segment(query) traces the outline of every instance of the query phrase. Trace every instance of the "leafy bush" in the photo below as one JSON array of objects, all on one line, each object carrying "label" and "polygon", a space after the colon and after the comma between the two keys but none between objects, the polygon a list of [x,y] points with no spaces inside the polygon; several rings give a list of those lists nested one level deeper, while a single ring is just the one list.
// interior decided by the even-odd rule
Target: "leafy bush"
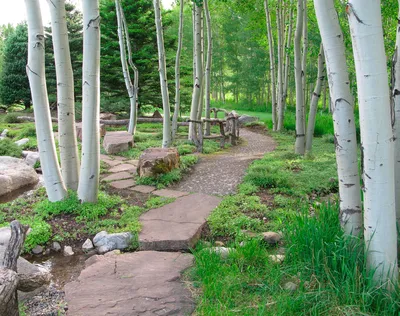
[{"label": "leafy bush", "polygon": [[6,115],[3,120],[6,123],[21,123],[21,120],[19,119],[18,118],[19,115],[16,113],[10,113]]},{"label": "leafy bush", "polygon": [[43,220],[36,218],[30,218],[28,219],[21,219],[21,223],[30,227],[30,232],[27,236],[24,245],[24,251],[29,252],[38,245],[45,245],[50,239],[52,235],[52,230],[50,225]]},{"label": "leafy bush", "polygon": [[16,144],[11,140],[7,138],[0,140],[0,156],[9,156],[19,158],[22,156],[22,151],[21,147]]}]

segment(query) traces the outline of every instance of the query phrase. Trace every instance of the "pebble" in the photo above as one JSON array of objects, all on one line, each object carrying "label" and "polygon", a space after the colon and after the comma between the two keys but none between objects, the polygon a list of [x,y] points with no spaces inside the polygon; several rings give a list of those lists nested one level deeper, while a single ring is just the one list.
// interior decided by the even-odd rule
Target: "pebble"
[{"label": "pebble", "polygon": [[57,252],[61,251],[61,249],[62,249],[60,244],[57,242],[53,242],[52,245],[52,249]]},{"label": "pebble", "polygon": [[283,255],[279,255],[279,254],[277,255],[269,255],[270,260],[275,263],[279,263],[279,264],[283,262],[285,258],[285,256]]},{"label": "pebble", "polygon": [[91,240],[89,239],[88,238],[82,246],[83,251],[87,252],[95,248],[94,247],[94,246]]},{"label": "pebble", "polygon": [[266,242],[271,245],[275,245],[279,243],[281,239],[281,235],[275,232],[264,232],[263,234],[262,232],[263,240]]},{"label": "pebble", "polygon": [[44,249],[43,248],[42,246],[38,245],[36,247],[32,249],[32,253],[36,255],[42,254]]},{"label": "pebble", "polygon": [[292,282],[287,282],[286,284],[285,282],[284,289],[291,292],[295,292],[298,288],[297,284],[296,284]]},{"label": "pebble", "polygon": [[70,256],[74,255],[74,253],[71,246],[65,246],[64,249],[64,256]]},{"label": "pebble", "polygon": [[221,247],[225,246],[225,243],[221,241],[216,241],[215,244],[215,246]]}]

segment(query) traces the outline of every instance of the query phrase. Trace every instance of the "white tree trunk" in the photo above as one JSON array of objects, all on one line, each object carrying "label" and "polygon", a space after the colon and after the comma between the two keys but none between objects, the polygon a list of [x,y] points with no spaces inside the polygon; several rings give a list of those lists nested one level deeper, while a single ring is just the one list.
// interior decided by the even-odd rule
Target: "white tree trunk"
[{"label": "white tree trunk", "polygon": [[371,271],[375,271],[374,280],[378,283],[385,283],[390,279],[397,285],[398,274],[397,257],[397,241],[394,180],[394,140],[391,125],[390,99],[385,51],[384,46],[380,2],[375,0],[350,0],[347,6],[347,11],[352,39],[357,81],[360,118],[361,139],[363,152],[364,192],[364,234],[367,252],[367,268]]},{"label": "white tree trunk", "polygon": [[83,127],[82,134],[82,158],[78,193],[79,199],[83,202],[96,202],[98,194],[100,166],[100,142],[99,125],[100,103],[100,25],[99,4],[99,0],[83,0],[83,76],[82,123]]},{"label": "white tree trunk", "polygon": [[292,6],[292,0],[290,2],[291,6],[289,16],[288,35],[287,33],[286,48],[284,53],[285,59],[284,71],[284,75],[283,100],[283,106],[285,110],[286,108],[287,97],[288,85],[289,76],[290,56],[290,46],[292,42],[293,24],[293,14],[294,10]]},{"label": "white tree trunk", "polygon": [[318,72],[316,84],[311,100],[308,120],[306,138],[306,152],[312,152],[312,145],[315,126],[316,117],[318,106],[318,102],[321,96],[322,86],[326,76],[325,71],[325,58],[324,53],[323,46],[321,43],[318,59]]},{"label": "white tree trunk", "polygon": [[360,183],[360,179],[358,166],[357,145],[354,112],[354,101],[350,90],[345,48],[343,36],[334,4],[334,0],[328,0],[324,1],[314,0],[315,9],[324,49],[325,55],[330,95],[330,100],[333,100],[332,104],[336,151],[336,156],[339,184],[340,207],[341,221],[343,227],[346,234],[358,235],[362,229],[362,224]]},{"label": "white tree trunk", "polygon": [[[202,70],[202,80],[200,92],[199,107],[198,106],[197,119],[199,122],[202,118],[202,114],[204,107],[204,100],[205,84],[204,86],[205,80],[205,58],[204,49],[205,45],[204,28],[204,11],[202,10],[200,15],[201,17],[201,24],[200,22],[201,28],[201,50]],[[202,2],[202,8],[204,8],[204,0]]]},{"label": "white tree trunk", "polygon": [[165,53],[163,32],[162,23],[160,4],[160,0],[153,0],[153,2],[155,13],[155,20],[157,36],[158,55],[159,61],[159,70],[163,108],[164,119],[163,126],[163,139],[162,148],[169,148],[172,142],[170,112],[169,95],[168,86],[166,64],[166,58]]},{"label": "white tree trunk", "polygon": [[62,176],[66,186],[68,189],[77,190],[79,181],[79,155],[78,150],[75,123],[74,80],[70,52],[65,6],[65,0],[47,0],[50,9],[54,51],[57,81],[57,93],[59,132],[59,148],[60,152]]},{"label": "white tree trunk", "polygon": [[27,74],[30,85],[36,123],[36,130],[41,164],[46,190],[49,200],[53,202],[61,200],[65,198],[67,193],[61,174],[58,162],[50,113],[45,74],[45,41],[44,32],[41,15],[40,5],[37,0],[25,0],[27,13],[28,33],[28,55]]},{"label": "white tree trunk", "polygon": [[[138,70],[131,61],[132,55],[126,22],[124,18],[123,10],[119,0],[115,0],[118,29],[118,33],[120,49],[120,55],[124,79],[130,101],[130,119],[128,128],[128,132],[134,136],[136,130],[137,112],[137,102],[138,80]],[[129,69],[126,52],[125,41],[128,48],[128,56],[131,65],[134,71],[135,81],[135,86],[132,82]]]},{"label": "white tree trunk", "polygon": [[176,57],[175,70],[175,89],[176,87],[175,94],[175,106],[172,123],[172,138],[174,139],[177,132],[178,124],[178,120],[180,108],[180,63],[182,47],[183,37],[183,32],[184,10],[184,0],[180,0],[180,11],[179,22],[178,41],[178,45]]},{"label": "white tree trunk", "polygon": [[278,106],[277,104],[278,119],[277,130],[280,131],[283,129],[284,112],[283,99],[283,43],[284,39],[283,30],[282,12],[283,10],[282,6],[279,1],[277,4],[276,16],[277,24],[278,50],[277,48],[278,58],[278,65],[277,90],[277,96]]},{"label": "white tree trunk", "polygon": [[295,149],[295,153],[299,154],[304,155],[305,151],[305,129],[304,96],[304,92],[302,82],[302,74],[301,45],[301,39],[303,31],[303,10],[304,0],[298,0],[297,11],[297,16],[296,31],[294,43],[295,63],[296,98],[296,134]]},{"label": "white tree trunk", "polygon": [[277,131],[278,126],[277,125],[277,107],[276,84],[275,63],[274,48],[274,44],[272,32],[271,20],[268,2],[268,0],[264,0],[264,6],[266,18],[267,33],[269,46],[270,64],[271,87],[272,109],[273,131]]},{"label": "white tree trunk", "polygon": [[[392,85],[391,89],[392,101],[392,106],[394,110],[393,134],[395,139],[395,170],[394,168],[395,175],[395,186],[396,208],[396,212],[397,224],[400,229],[400,34],[399,29],[396,33],[396,45],[395,52],[393,57],[392,66]],[[400,20],[400,0],[399,3],[399,12],[398,16]]]},{"label": "white tree trunk", "polygon": [[[205,74],[205,94],[206,98],[205,103],[205,115],[207,119],[210,119],[211,107],[211,78],[212,56],[212,35],[211,18],[210,11],[208,5],[208,0],[204,0],[204,9],[206,17],[207,33],[207,56]],[[206,129],[205,133],[207,136],[210,135],[211,130],[210,129],[210,124],[208,121],[206,124]]]},{"label": "white tree trunk", "polygon": [[[195,71],[196,75],[194,83],[193,91],[192,96],[192,101],[190,117],[191,120],[197,120],[197,115],[199,108],[201,92],[201,88],[203,80],[203,69],[201,51],[201,17],[202,5],[198,5],[194,2],[195,10],[195,28],[194,32],[195,54],[195,64],[196,68]],[[189,140],[194,140],[196,136],[197,132],[195,128],[195,124],[191,122],[189,129]]]},{"label": "white tree trunk", "polygon": [[[302,84],[303,88],[304,106],[307,102],[307,92],[306,94],[307,86],[306,80],[307,78],[307,63],[308,41],[308,15],[307,0],[304,0],[303,9],[303,40],[302,61]],[[304,109],[305,111],[305,106]]]}]

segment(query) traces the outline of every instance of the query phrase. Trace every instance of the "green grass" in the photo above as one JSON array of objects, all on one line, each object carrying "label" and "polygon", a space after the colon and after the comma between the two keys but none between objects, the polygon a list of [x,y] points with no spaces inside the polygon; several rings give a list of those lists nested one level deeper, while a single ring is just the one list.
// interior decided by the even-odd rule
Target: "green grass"
[{"label": "green grass", "polygon": [[0,140],[0,156],[9,156],[19,158],[22,156],[22,148],[16,144],[11,140],[7,138]]}]

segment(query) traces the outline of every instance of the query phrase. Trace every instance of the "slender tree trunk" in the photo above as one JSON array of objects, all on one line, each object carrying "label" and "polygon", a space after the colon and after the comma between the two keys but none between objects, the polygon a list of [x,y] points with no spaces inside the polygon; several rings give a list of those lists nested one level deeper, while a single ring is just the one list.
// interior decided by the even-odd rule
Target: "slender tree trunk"
[{"label": "slender tree trunk", "polygon": [[45,39],[39,2],[35,0],[25,0],[27,13],[28,33],[28,55],[27,74],[29,81],[31,90],[35,119],[37,123],[36,128],[39,152],[46,190],[49,200],[53,202],[62,200],[66,197],[67,193],[61,174],[57,157],[49,105],[45,74]]},{"label": "slender tree trunk", "polygon": [[295,153],[299,154],[304,155],[305,151],[305,129],[304,96],[304,92],[302,83],[303,71],[302,73],[301,50],[301,40],[303,29],[303,12],[304,0],[298,0],[297,21],[296,27],[296,31],[294,43],[295,63],[295,70],[296,92],[296,132]]},{"label": "slender tree trunk", "polygon": [[285,59],[284,72],[284,78],[283,99],[283,103],[284,111],[286,108],[286,104],[288,96],[288,83],[289,77],[290,55],[290,46],[292,42],[293,24],[293,14],[294,10],[292,6],[292,0],[290,2],[291,6],[289,16],[289,21],[287,38],[286,43],[286,48],[284,52]]},{"label": "slender tree trunk", "polygon": [[308,42],[308,15],[307,0],[302,0],[304,1],[303,8],[303,40],[302,61],[302,84],[303,88],[304,106],[304,110],[307,103],[308,94],[307,93],[307,64]]},{"label": "slender tree trunk", "polygon": [[176,57],[175,70],[175,106],[173,118],[172,123],[172,137],[174,140],[177,132],[178,124],[177,126],[180,108],[180,63],[182,47],[183,37],[183,30],[184,8],[184,0],[180,0],[180,13],[179,20],[178,41],[178,45]]},{"label": "slender tree trunk", "polygon": [[[203,80],[203,70],[201,50],[201,17],[202,5],[197,5],[194,1],[193,5],[195,6],[195,30],[194,34],[195,52],[196,67],[195,71],[196,75],[193,88],[192,101],[190,117],[191,120],[197,120],[197,116],[199,108],[201,92],[201,88]],[[196,129],[196,124],[191,122],[189,129],[189,140],[195,140],[197,132]]]},{"label": "slender tree trunk", "polygon": [[56,69],[57,83],[58,123],[59,121],[59,145],[62,175],[65,184],[68,189],[77,190],[79,181],[79,155],[78,150],[75,124],[74,81],[71,60],[67,25],[66,21],[65,0],[47,0],[50,8],[55,62]]},{"label": "slender tree trunk", "polygon": [[315,126],[316,117],[318,106],[318,102],[320,98],[321,94],[322,86],[326,76],[325,71],[325,58],[324,53],[323,46],[321,43],[318,59],[318,75],[316,84],[311,101],[307,127],[306,140],[306,152],[312,152],[312,145]]},{"label": "slender tree trunk", "polygon": [[[134,73],[133,91],[130,103],[131,104],[130,109],[130,119],[128,127],[128,132],[133,135],[135,135],[136,131],[138,115],[138,105],[139,83],[139,72],[132,59],[132,51],[130,39],[129,35],[129,31],[125,16],[121,4],[120,5],[120,11],[122,19],[122,24],[125,36],[125,40],[127,45],[128,61],[129,66],[130,66]],[[128,75],[129,81],[130,79],[130,75],[128,71]],[[130,80],[130,86],[133,85]]]},{"label": "slender tree trunk", "polygon": [[[204,8],[206,17],[207,33],[207,59],[206,63],[205,82],[205,92],[206,96],[205,111],[205,115],[207,119],[210,119],[211,101],[210,97],[211,81],[212,54],[212,35],[211,18],[210,11],[208,7],[208,0],[204,0]],[[208,136],[211,132],[210,124],[208,121],[206,124],[206,129],[205,134]]]},{"label": "slender tree trunk", "polygon": [[362,229],[361,198],[360,179],[358,165],[356,131],[354,113],[354,104],[353,97],[350,90],[345,48],[343,36],[334,4],[334,0],[325,0],[327,1],[314,0],[315,9],[324,49],[326,59],[327,75],[329,83],[330,100],[333,100],[333,116],[335,139],[337,168],[338,172],[340,204],[340,220],[346,234],[358,235]]},{"label": "slender tree trunk", "polygon": [[323,101],[323,110],[326,111],[327,107],[327,100],[328,88],[328,84],[326,79],[325,78],[323,85],[323,90],[324,94]]},{"label": "slender tree trunk", "polygon": [[283,99],[283,42],[284,34],[283,36],[282,17],[282,6],[278,0],[276,13],[277,25],[278,49],[277,48],[278,58],[278,66],[277,91],[277,99],[278,104],[277,106],[278,118],[277,131],[281,131],[283,127],[284,114]]},{"label": "slender tree trunk", "polygon": [[[201,120],[202,119],[202,115],[204,108],[204,104],[205,84],[205,67],[204,69],[205,63],[205,57],[204,50],[205,46],[204,27],[204,10],[202,10],[200,16],[201,14],[201,51],[202,71],[202,80],[200,92],[199,107],[198,106],[197,120]],[[204,7],[204,0],[203,0],[202,5],[203,9]]]},{"label": "slender tree trunk", "polygon": [[357,79],[360,119],[361,139],[363,152],[364,184],[364,234],[367,252],[367,268],[371,271],[375,271],[374,280],[378,283],[385,283],[391,281],[396,285],[398,277],[397,254],[397,240],[394,179],[394,140],[391,125],[391,117],[386,56],[384,46],[380,2],[375,0],[350,0],[347,6],[347,11],[352,39]]},{"label": "slender tree trunk", "polygon": [[154,7],[155,13],[155,20],[157,36],[158,55],[159,61],[159,72],[160,76],[161,92],[162,96],[164,117],[163,128],[163,140],[162,147],[166,148],[170,147],[171,143],[171,129],[170,112],[169,97],[167,76],[166,65],[166,58],[165,53],[163,33],[161,13],[160,4],[160,0],[153,0]]},{"label": "slender tree trunk", "polygon": [[[393,134],[395,139],[395,166],[394,170],[395,174],[395,186],[396,208],[396,215],[398,228],[400,228],[400,33],[398,28],[396,35],[396,46],[395,51],[392,62],[392,82],[391,86],[392,106],[394,110]],[[399,11],[398,16],[400,22],[400,0],[399,3]],[[400,28],[399,24],[397,27]]]},{"label": "slender tree trunk", "polygon": [[100,103],[100,25],[99,4],[99,0],[83,0],[83,23],[84,27],[83,36],[83,78],[82,123],[83,127],[82,134],[82,159],[78,192],[78,196],[82,202],[97,202],[99,184],[100,162],[100,142],[99,125]]},{"label": "slender tree trunk", "polygon": [[268,2],[270,0],[264,0],[264,6],[266,18],[267,33],[269,46],[270,65],[271,85],[272,110],[273,131],[277,131],[278,127],[277,112],[277,107],[276,84],[275,63],[274,48],[274,44],[272,32],[271,20]]},{"label": "slender tree trunk", "polygon": [[[134,86],[131,80],[129,68],[126,53],[125,40],[128,47],[130,46],[129,39],[125,35],[128,31],[124,22],[123,15],[123,10],[119,0],[115,0],[116,7],[116,11],[118,27],[118,33],[120,49],[120,55],[123,73],[125,83],[130,101],[130,121],[128,131],[130,134],[134,135],[136,127],[137,99],[137,90]],[[127,50],[130,52],[130,49]],[[129,52],[129,56],[131,55]]]}]

